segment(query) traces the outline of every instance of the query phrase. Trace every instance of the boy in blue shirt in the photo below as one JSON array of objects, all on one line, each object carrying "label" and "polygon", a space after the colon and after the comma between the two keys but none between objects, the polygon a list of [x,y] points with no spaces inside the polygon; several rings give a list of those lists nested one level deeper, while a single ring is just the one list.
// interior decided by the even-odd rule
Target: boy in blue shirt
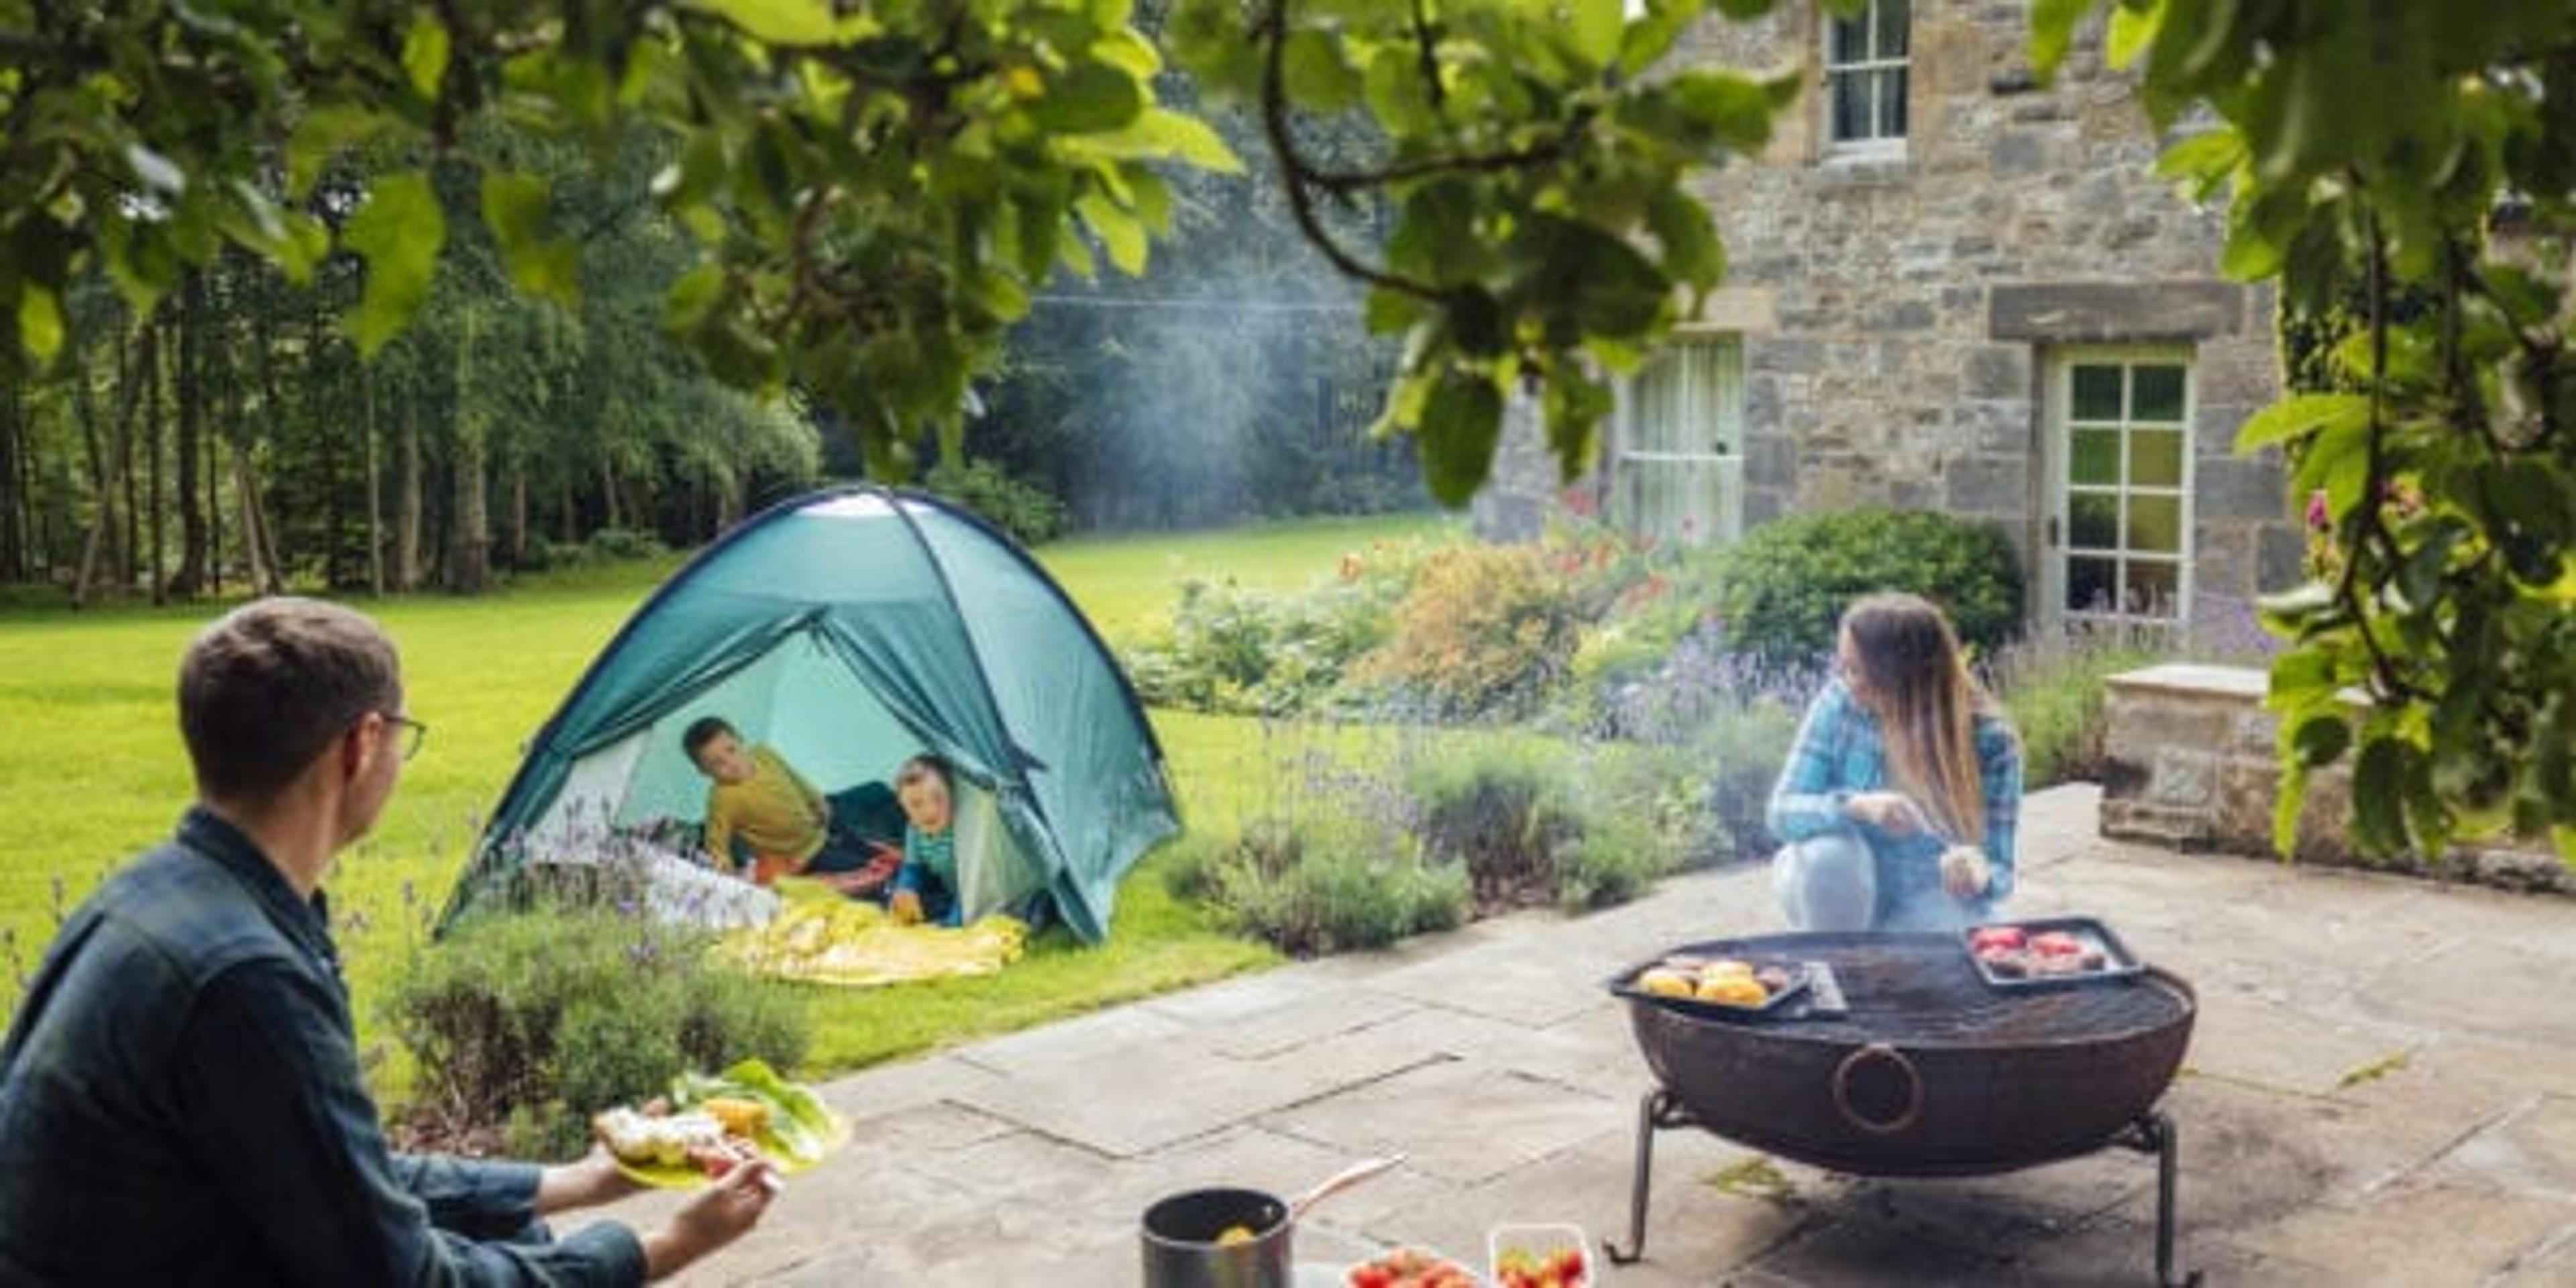
[{"label": "boy in blue shirt", "polygon": [[889,908],[896,921],[906,924],[929,923],[952,928],[962,924],[962,907],[958,897],[952,777],[946,760],[928,753],[908,760],[897,773],[897,796],[907,818],[903,864],[895,875]]}]

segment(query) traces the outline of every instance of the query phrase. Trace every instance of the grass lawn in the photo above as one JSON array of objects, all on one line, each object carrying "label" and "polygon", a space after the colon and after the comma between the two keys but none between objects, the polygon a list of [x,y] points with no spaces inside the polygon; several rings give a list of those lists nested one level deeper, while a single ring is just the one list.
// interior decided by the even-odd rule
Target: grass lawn
[{"label": "grass lawn", "polygon": [[1186,579],[1232,580],[1250,589],[1297,590],[1332,573],[1343,553],[1368,550],[1374,543],[1432,539],[1461,530],[1459,520],[1431,514],[1343,519],[1307,520],[1203,533],[1086,539],[1065,542],[1042,549],[1040,557],[1077,598],[1101,631],[1114,641],[1130,638],[1164,619],[1178,584]]},{"label": "grass lawn", "polygon": [[[0,969],[0,1016],[15,1008],[17,971],[31,974],[57,920],[120,860],[164,835],[190,792],[170,704],[177,658],[209,608],[165,610],[20,610],[0,620],[0,801]],[[329,882],[358,1005],[362,1047],[374,1042],[371,1002],[439,902],[530,736],[669,563],[552,576],[479,601],[419,597],[375,609],[404,650],[411,707],[433,730],[376,833]],[[811,1071],[845,1068],[1221,976],[1273,960],[1269,949],[1222,932],[1200,909],[1171,900],[1149,860],[1123,886],[1111,944],[1084,950],[1057,934],[1040,938],[1024,963],[999,977],[866,991],[809,990],[818,1026]],[[1073,542],[1040,553],[1107,636],[1130,637],[1160,612],[1183,575],[1232,576],[1250,585],[1292,587],[1328,575],[1342,551],[1437,532],[1441,521],[1411,515],[1388,520],[1301,523],[1214,533]],[[1224,826],[1241,815],[1261,774],[1261,729],[1249,720],[1156,713],[1186,811],[1195,824]]]}]

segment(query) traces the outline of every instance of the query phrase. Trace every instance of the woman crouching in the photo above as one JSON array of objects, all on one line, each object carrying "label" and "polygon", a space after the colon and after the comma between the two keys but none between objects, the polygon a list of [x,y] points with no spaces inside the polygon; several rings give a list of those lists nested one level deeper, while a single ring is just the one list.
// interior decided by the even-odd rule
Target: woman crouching
[{"label": "woman crouching", "polygon": [[1774,860],[1774,889],[1791,924],[1803,930],[1940,931],[1986,920],[2013,888],[2015,826],[2023,778],[2018,741],[2006,718],[1969,673],[1947,617],[1917,595],[1879,594],[1858,599],[1841,618],[1834,677],[1813,700],[1768,806],[1767,826],[1787,843]]}]

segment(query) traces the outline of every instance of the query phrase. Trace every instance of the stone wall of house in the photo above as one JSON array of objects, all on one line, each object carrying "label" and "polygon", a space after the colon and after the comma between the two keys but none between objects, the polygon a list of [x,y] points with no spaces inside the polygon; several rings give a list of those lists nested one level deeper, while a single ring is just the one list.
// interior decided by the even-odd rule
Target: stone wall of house
[{"label": "stone wall of house", "polygon": [[[2272,858],[2273,807],[2281,781],[2276,748],[2277,721],[2263,706],[2268,681],[2261,670],[2165,664],[2113,677],[2107,682],[2105,764],[2098,826],[2104,836]],[[2576,871],[2542,848],[2509,844],[2458,846],[2438,864],[2413,855],[2374,861],[2358,853],[2351,844],[2349,774],[2337,769],[2310,777],[2293,858],[2298,862],[2395,870],[2506,888],[2576,895]]]},{"label": "stone wall of house", "polygon": [[[2195,590],[2239,599],[2295,579],[2301,551],[2277,460],[2236,457],[2231,440],[2244,417],[2276,396],[2271,296],[2218,278],[2224,211],[2194,209],[2152,172],[2160,145],[2124,78],[2104,71],[2092,46],[2080,47],[2053,88],[2034,89],[2024,58],[2028,5],[2020,0],[1915,0],[1911,42],[1910,136],[1902,159],[1858,160],[1829,154],[1816,82],[1820,43],[1816,0],[1788,0],[1753,24],[1710,19],[1687,38],[1677,59],[1758,72],[1799,65],[1812,86],[1763,157],[1730,162],[1697,180],[1729,250],[1731,294],[1756,294],[1773,327],[1747,331],[1746,520],[1754,524],[1791,512],[1873,503],[1943,510],[2002,523],[2036,568],[2046,502],[2041,383],[2051,354],[2070,344],[2179,344],[2193,348],[2196,400]],[[1522,408],[1483,520],[1526,519],[1557,482]]]}]

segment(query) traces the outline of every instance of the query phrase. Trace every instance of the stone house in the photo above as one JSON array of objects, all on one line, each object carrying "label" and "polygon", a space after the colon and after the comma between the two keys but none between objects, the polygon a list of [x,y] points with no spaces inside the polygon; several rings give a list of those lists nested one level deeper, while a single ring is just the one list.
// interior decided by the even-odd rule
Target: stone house
[{"label": "stone house", "polygon": [[1641,533],[1714,543],[1781,515],[1870,504],[1937,509],[2002,525],[2023,553],[2037,621],[2116,619],[2180,625],[2296,579],[2302,547],[2277,454],[2245,459],[2231,449],[2240,421],[2278,395],[2272,294],[2219,276],[2224,210],[2195,208],[2153,171],[2161,146],[2126,77],[2103,68],[2098,39],[2082,42],[2052,86],[2040,89],[2028,70],[2026,0],[1872,0],[1856,18],[1836,18],[1815,0],[1784,0],[1770,17],[1746,24],[1711,19],[1691,34],[1675,57],[1754,71],[1801,66],[1808,88],[1762,157],[1735,159],[1697,181],[1729,250],[1730,279],[1671,346],[1625,385],[1596,469],[1564,493],[1529,406],[1514,407],[1493,481],[1477,505],[1478,530],[1503,540],[1531,535],[1554,506],[1589,503]]}]

